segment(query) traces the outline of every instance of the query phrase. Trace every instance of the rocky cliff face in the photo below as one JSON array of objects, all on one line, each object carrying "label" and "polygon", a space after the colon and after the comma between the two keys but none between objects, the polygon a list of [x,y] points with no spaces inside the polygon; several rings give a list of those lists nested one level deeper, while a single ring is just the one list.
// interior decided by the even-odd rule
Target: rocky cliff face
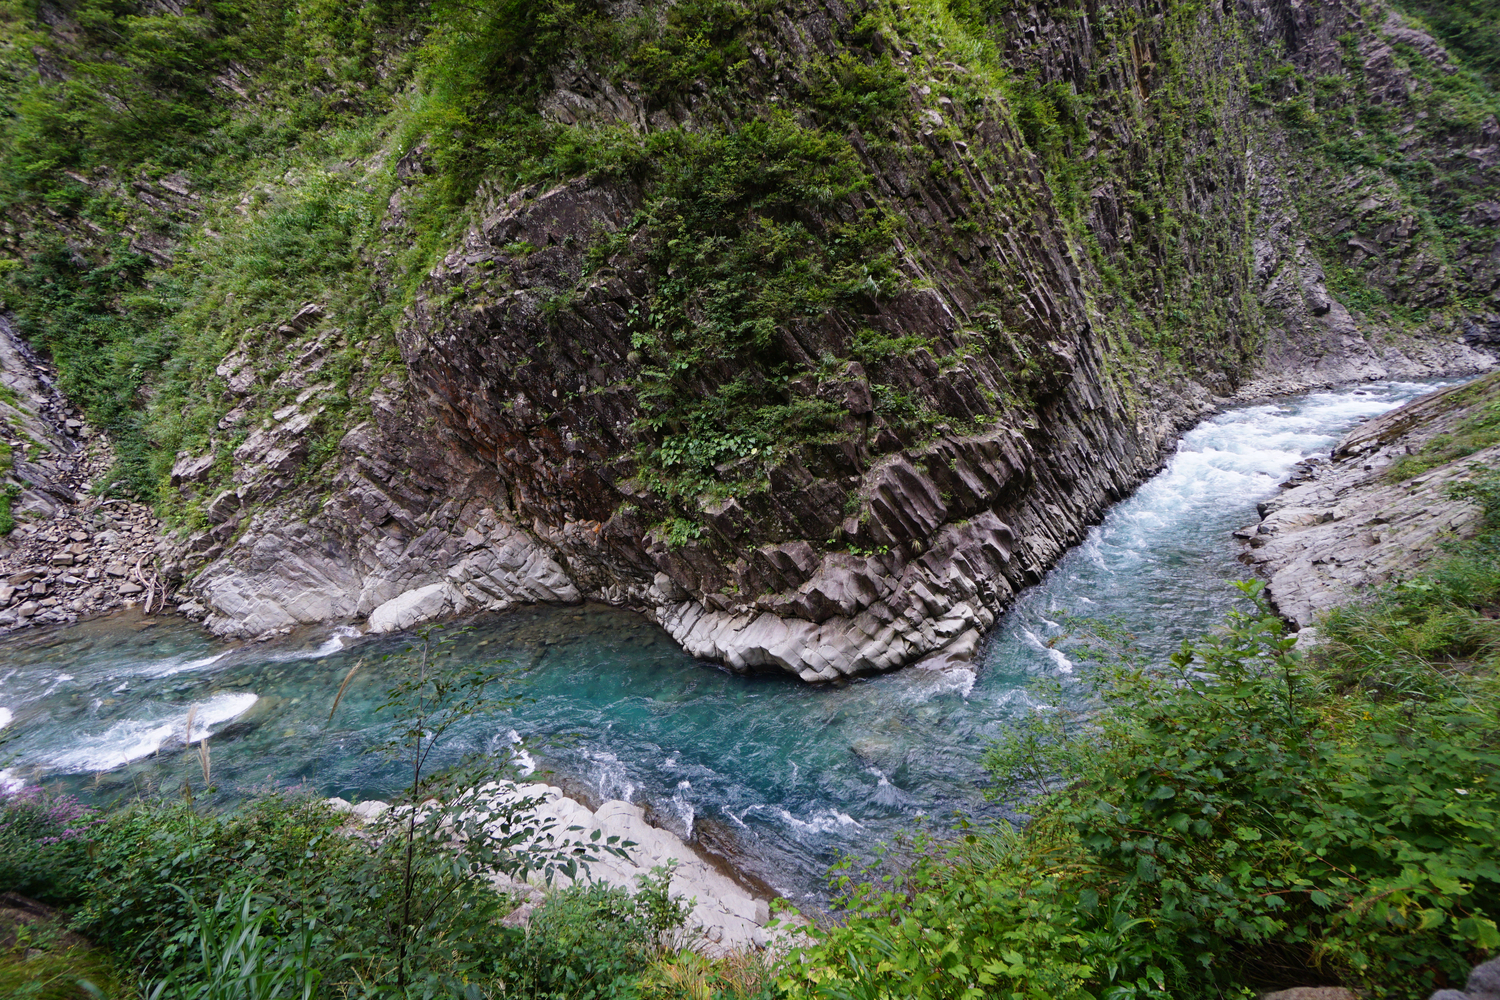
[{"label": "rocky cliff face", "polygon": [[[216,632],[248,635],[314,621],[369,616],[382,627],[527,601],[593,598],[645,609],[693,654],[741,669],[781,668],[810,680],[970,657],[981,631],[1102,512],[1156,468],[1180,429],[1230,397],[1355,378],[1484,368],[1497,277],[1495,123],[1443,89],[1455,69],[1440,44],[1383,8],[1377,19],[1345,5],[1136,5],[1068,11],[995,4],[992,12],[856,3],[707,6],[701,32],[723,54],[712,78],[638,69],[640,52],[679,52],[670,6],[622,63],[567,44],[552,52],[534,110],[559,151],[592,142],[571,179],[515,184],[500,170],[481,183],[466,227],[419,284],[393,332],[400,366],[356,365],[354,380],[332,374],[352,348],[338,311],[314,300],[240,340],[204,387],[224,413],[206,448],[179,454],[166,487],[204,523],[163,543],[162,566]],[[389,149],[390,190],[378,246],[421,242],[423,194],[443,171],[441,148]],[[330,436],[330,415],[340,404],[365,419]],[[318,431],[330,441],[319,478],[308,472]],[[374,283],[389,281],[381,250],[367,266]],[[639,13],[605,6],[599,24]],[[1412,184],[1409,163],[1436,165]]]},{"label": "rocky cliff face", "polygon": [[0,517],[10,523],[0,541],[0,631],[32,624],[57,624],[120,607],[127,601],[144,603],[148,611],[164,606],[165,588],[155,575],[154,547],[161,527],[147,506],[119,499],[104,503],[90,492],[111,470],[109,442],[89,428],[55,388],[55,372],[13,334],[6,318],[0,314],[0,474],[11,481],[0,495]]}]

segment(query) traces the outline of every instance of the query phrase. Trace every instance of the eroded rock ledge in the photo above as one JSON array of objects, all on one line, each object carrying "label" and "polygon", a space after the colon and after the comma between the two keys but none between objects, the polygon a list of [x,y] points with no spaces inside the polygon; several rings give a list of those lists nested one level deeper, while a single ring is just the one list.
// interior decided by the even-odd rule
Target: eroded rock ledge
[{"label": "eroded rock ledge", "polygon": [[[1091,521],[1159,466],[1179,432],[1215,405],[1208,392],[1191,385],[1165,411],[1121,427],[1083,386],[1058,405],[1046,461],[1025,437],[1007,431],[941,439],[921,453],[897,455],[866,475],[874,553],[818,552],[805,540],[752,547],[735,570],[750,596],[729,600],[693,547],[644,540],[619,519],[522,525],[487,497],[505,494],[470,452],[455,448],[438,461],[425,453],[432,445],[407,435],[397,405],[378,409],[376,423],[352,431],[343,442],[351,458],[336,494],[314,518],[286,523],[269,514],[254,517],[234,546],[192,582],[188,613],[214,608],[205,623],[221,635],[255,635],[313,622],[367,617],[373,631],[405,628],[432,618],[544,601],[574,602],[589,598],[640,608],[660,622],[691,654],[739,669],[780,668],[812,681],[903,666],[929,657],[933,666],[968,660],[982,632],[1020,587],[1035,582]],[[476,496],[468,502],[438,499],[455,470],[489,482],[455,493]],[[1014,491],[1016,479],[1033,488]]]},{"label": "eroded rock ledge", "polygon": [[1500,468],[1500,445],[1491,445],[1404,477],[1400,462],[1433,458],[1444,454],[1440,437],[1463,435],[1463,425],[1488,407],[1500,406],[1500,372],[1466,384],[1431,393],[1357,427],[1338,443],[1328,459],[1311,460],[1297,469],[1284,492],[1261,505],[1262,521],[1236,533],[1248,540],[1247,557],[1269,581],[1269,594],[1280,612],[1300,626],[1313,625],[1320,614],[1359,595],[1371,587],[1421,570],[1447,540],[1472,536],[1478,530],[1481,515],[1475,505],[1448,497],[1450,485],[1472,478],[1476,469]]},{"label": "eroded rock ledge", "polygon": [[[535,802],[535,818],[541,825],[551,824],[549,834],[558,849],[571,845],[590,847],[596,831],[604,843],[611,837],[630,844],[624,858],[593,850],[599,857],[578,874],[578,881],[637,891],[639,878],[660,867],[672,866],[669,894],[691,908],[682,946],[711,955],[771,947],[774,939],[788,933],[767,926],[771,918],[769,900],[756,896],[728,877],[675,834],[648,824],[643,807],[621,800],[607,800],[593,810],[546,783],[495,782],[477,789],[476,801]],[[498,876],[496,888],[514,895],[519,905],[504,921],[509,924],[523,924],[543,897],[539,882],[524,883]],[[396,814],[386,802],[369,801],[352,804],[338,797],[326,801],[336,810],[348,813],[362,824],[378,824]],[[551,885],[564,888],[571,880],[559,874]]]}]

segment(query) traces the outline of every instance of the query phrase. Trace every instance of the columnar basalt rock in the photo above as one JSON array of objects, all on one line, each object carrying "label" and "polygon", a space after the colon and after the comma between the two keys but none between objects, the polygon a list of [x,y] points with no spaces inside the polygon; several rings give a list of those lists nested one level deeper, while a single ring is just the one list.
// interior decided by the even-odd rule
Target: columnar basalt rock
[{"label": "columnar basalt rock", "polygon": [[[212,530],[175,556],[180,570],[208,564],[190,583],[216,631],[246,634],[329,618],[370,616],[375,629],[528,601],[598,599],[645,609],[691,653],[741,670],[783,669],[812,682],[915,663],[960,664],[1018,589],[1034,581],[1105,509],[1158,467],[1181,430],[1230,398],[1382,375],[1479,369],[1494,362],[1481,337],[1379,335],[1331,292],[1315,226],[1345,232],[1337,266],[1357,266],[1363,236],[1310,210],[1295,188],[1309,179],[1287,137],[1226,82],[1210,127],[1196,132],[1177,207],[1223,226],[1193,252],[1217,289],[1201,319],[1216,332],[1193,341],[1194,379],[1122,365],[1119,346],[1135,337],[1120,298],[1102,292],[1100,270],[1138,252],[1177,266],[1137,231],[1146,225],[1123,178],[1092,191],[1081,220],[1103,255],[1084,259],[1070,240],[1054,189],[1001,103],[935,101],[894,144],[852,131],[848,140],[869,183],[838,206],[805,215],[808,230],[876,208],[894,218],[895,291],[779,328],[777,350],[790,359],[846,354],[857,327],[929,344],[871,367],[854,360],[802,377],[791,390],[841,407],[844,436],[794,449],[773,463],[744,459],[723,474],[744,489],[698,499],[687,534],[671,535],[676,508],[643,477],[640,456],[653,447],[637,385],[646,365],[632,334],[660,279],[648,266],[650,185],[629,173],[501,192],[427,279],[397,336],[409,381],[392,380],[374,395],[373,419],[346,434],[332,496],[309,518],[276,506],[248,516],[231,499],[216,503],[231,531]],[[1153,73],[1172,30],[1193,72],[1226,74],[1259,49],[1279,49],[1306,71],[1343,72],[1352,31],[1372,86],[1396,105],[1413,83],[1381,46],[1409,44],[1441,63],[1441,46],[1392,15],[1376,28],[1335,4],[1311,11],[1253,4],[1174,27],[1143,21],[1132,49],[1107,43],[1093,19],[1020,11],[1003,15],[1007,62],[1080,91],[1114,80],[1088,121],[1099,155],[1151,159],[1140,133],[1152,93],[1172,83]],[[836,59],[855,33],[856,8],[831,4],[769,19],[756,34],[766,93],[791,93],[816,59]],[[649,130],[717,121],[711,101],[654,111],[580,67],[544,103],[560,121],[610,120]],[[234,453],[245,497],[277,487],[315,398],[249,435]],[[1421,264],[1431,252],[1400,220],[1382,239],[1408,257],[1372,278],[1411,304],[1436,302],[1457,278]],[[920,436],[885,416],[876,388],[898,387],[937,416]],[[411,151],[397,171],[408,182],[421,176],[423,150]],[[913,66],[916,49],[897,44],[887,56]],[[394,198],[389,232],[409,224]],[[1383,198],[1353,184],[1346,197]],[[244,362],[224,363],[230,386]]]},{"label": "columnar basalt rock", "polygon": [[[813,682],[920,662],[951,667],[972,655],[979,634],[1112,504],[1159,467],[1181,430],[1230,400],[1363,378],[1478,370],[1495,363],[1500,125],[1430,116],[1420,103],[1455,66],[1436,39],[1378,4],[1357,10],[1343,2],[1003,7],[986,22],[958,23],[946,8],[793,0],[739,18],[733,81],[686,81],[669,93],[613,77],[592,51],[567,50],[548,69],[536,109],[549,129],[615,128],[627,152],[563,181],[522,182],[500,165],[480,183],[464,231],[420,281],[394,333],[399,358],[331,375],[330,358],[348,346],[337,308],[300,291],[217,363],[213,387],[224,407],[207,444],[176,456],[167,483],[194,526],[162,543],[161,574],[216,633],[254,635],[332,619],[365,619],[378,630],[525,602],[598,599],[650,613],[691,653],[741,669],[782,669]],[[384,152],[392,191],[369,268],[380,296],[392,290],[394,248],[420,243],[422,193],[442,166],[426,143]],[[706,277],[683,277],[744,233],[775,233],[755,254],[795,260],[775,309],[739,309],[760,290],[726,265]],[[712,398],[783,414],[755,439],[725,443],[671,403]],[[1399,175],[1362,146],[1368,117],[1436,172],[1420,199]],[[1461,246],[1422,221],[1437,206],[1464,206]],[[186,196],[150,190],[184,225],[196,218]],[[1320,123],[1350,146],[1336,157],[1310,136]],[[753,124],[770,137],[749,151],[733,143]],[[787,277],[742,258],[753,284]],[[795,186],[821,169],[827,185]]]}]

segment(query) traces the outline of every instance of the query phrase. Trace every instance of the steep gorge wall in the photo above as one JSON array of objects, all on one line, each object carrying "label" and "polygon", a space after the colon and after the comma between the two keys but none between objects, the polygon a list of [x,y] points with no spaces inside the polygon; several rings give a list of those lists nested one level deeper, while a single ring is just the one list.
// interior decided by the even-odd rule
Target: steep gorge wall
[{"label": "steep gorge wall", "polygon": [[[366,420],[339,434],[325,485],[306,485],[310,429],[327,419],[342,332],[317,304],[259,340],[247,337],[216,369],[226,439],[178,457],[170,482],[208,524],[163,546],[163,562],[215,630],[245,634],[376,611],[387,623],[535,600],[603,599],[651,612],[691,653],[739,668],[781,667],[812,681],[916,662],[961,662],[1016,589],[1034,580],[1086,526],[1157,467],[1181,429],[1233,393],[1492,364],[1469,344],[1487,338],[1496,280],[1483,200],[1497,189],[1488,147],[1495,120],[1430,122],[1429,84],[1392,54],[1399,17],[1370,25],[1359,12],[1335,3],[1299,7],[1165,4],[1055,11],[1001,4],[978,10],[875,4],[767,5],[738,10],[724,29],[744,56],[719,80],[690,82],[667,95],[639,87],[575,48],[556,58],[538,107],[549,120],[588,135],[628,134],[645,149],[558,183],[483,183],[468,230],[424,280],[394,329],[400,369],[363,365],[347,392],[367,394]],[[1374,99],[1384,123],[1465,160],[1418,183],[1375,158],[1341,171],[1339,137]],[[421,219],[409,209],[437,169],[421,145],[390,164],[396,188],[378,225],[388,246],[421,240]],[[261,365],[288,337],[294,345],[276,378],[286,405],[256,413]],[[1426,35],[1397,42],[1439,68],[1448,57]]]}]

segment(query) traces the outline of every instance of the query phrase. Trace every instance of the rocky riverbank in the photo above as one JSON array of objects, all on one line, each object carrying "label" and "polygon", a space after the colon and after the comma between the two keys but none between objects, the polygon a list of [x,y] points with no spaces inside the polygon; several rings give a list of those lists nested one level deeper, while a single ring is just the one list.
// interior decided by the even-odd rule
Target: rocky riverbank
[{"label": "rocky riverbank", "polygon": [[[770,921],[769,901],[752,894],[674,834],[649,824],[643,807],[620,800],[605,801],[594,811],[554,786],[538,783],[496,782],[478,789],[477,801],[539,800],[534,815],[543,826],[550,822],[556,846],[606,844],[611,836],[632,844],[624,858],[603,853],[578,875],[578,882],[604,884],[636,892],[639,878],[662,866],[673,865],[669,893],[691,907],[682,945],[710,955],[772,946],[777,932],[767,926]],[[496,889],[516,895],[518,906],[506,920],[512,925],[525,924],[533,907],[543,900],[545,884],[539,878],[530,884],[499,877]],[[355,804],[333,797],[328,803],[364,824],[377,824],[393,813],[388,803],[373,800]],[[564,888],[574,881],[557,875],[550,888]],[[590,840],[597,831],[599,841]]]},{"label": "rocky riverbank", "polygon": [[0,314],[0,491],[5,491],[4,508],[13,527],[0,538],[0,633],[28,625],[65,623],[131,605],[141,605],[149,613],[163,608],[168,590],[156,574],[156,551],[162,525],[148,506],[125,499],[101,499],[95,487],[106,486],[115,458],[106,437],[93,431],[54,387],[55,372],[14,334]]},{"label": "rocky riverbank", "polygon": [[1473,478],[1477,471],[1500,469],[1500,372],[1427,395],[1355,428],[1334,447],[1329,457],[1302,463],[1279,495],[1261,505],[1262,520],[1235,533],[1247,542],[1246,560],[1269,579],[1268,592],[1281,613],[1301,626],[1311,626],[1322,612],[1358,596],[1367,589],[1414,572],[1440,552],[1444,541],[1474,535],[1482,520],[1475,505],[1449,496],[1450,486]]}]

